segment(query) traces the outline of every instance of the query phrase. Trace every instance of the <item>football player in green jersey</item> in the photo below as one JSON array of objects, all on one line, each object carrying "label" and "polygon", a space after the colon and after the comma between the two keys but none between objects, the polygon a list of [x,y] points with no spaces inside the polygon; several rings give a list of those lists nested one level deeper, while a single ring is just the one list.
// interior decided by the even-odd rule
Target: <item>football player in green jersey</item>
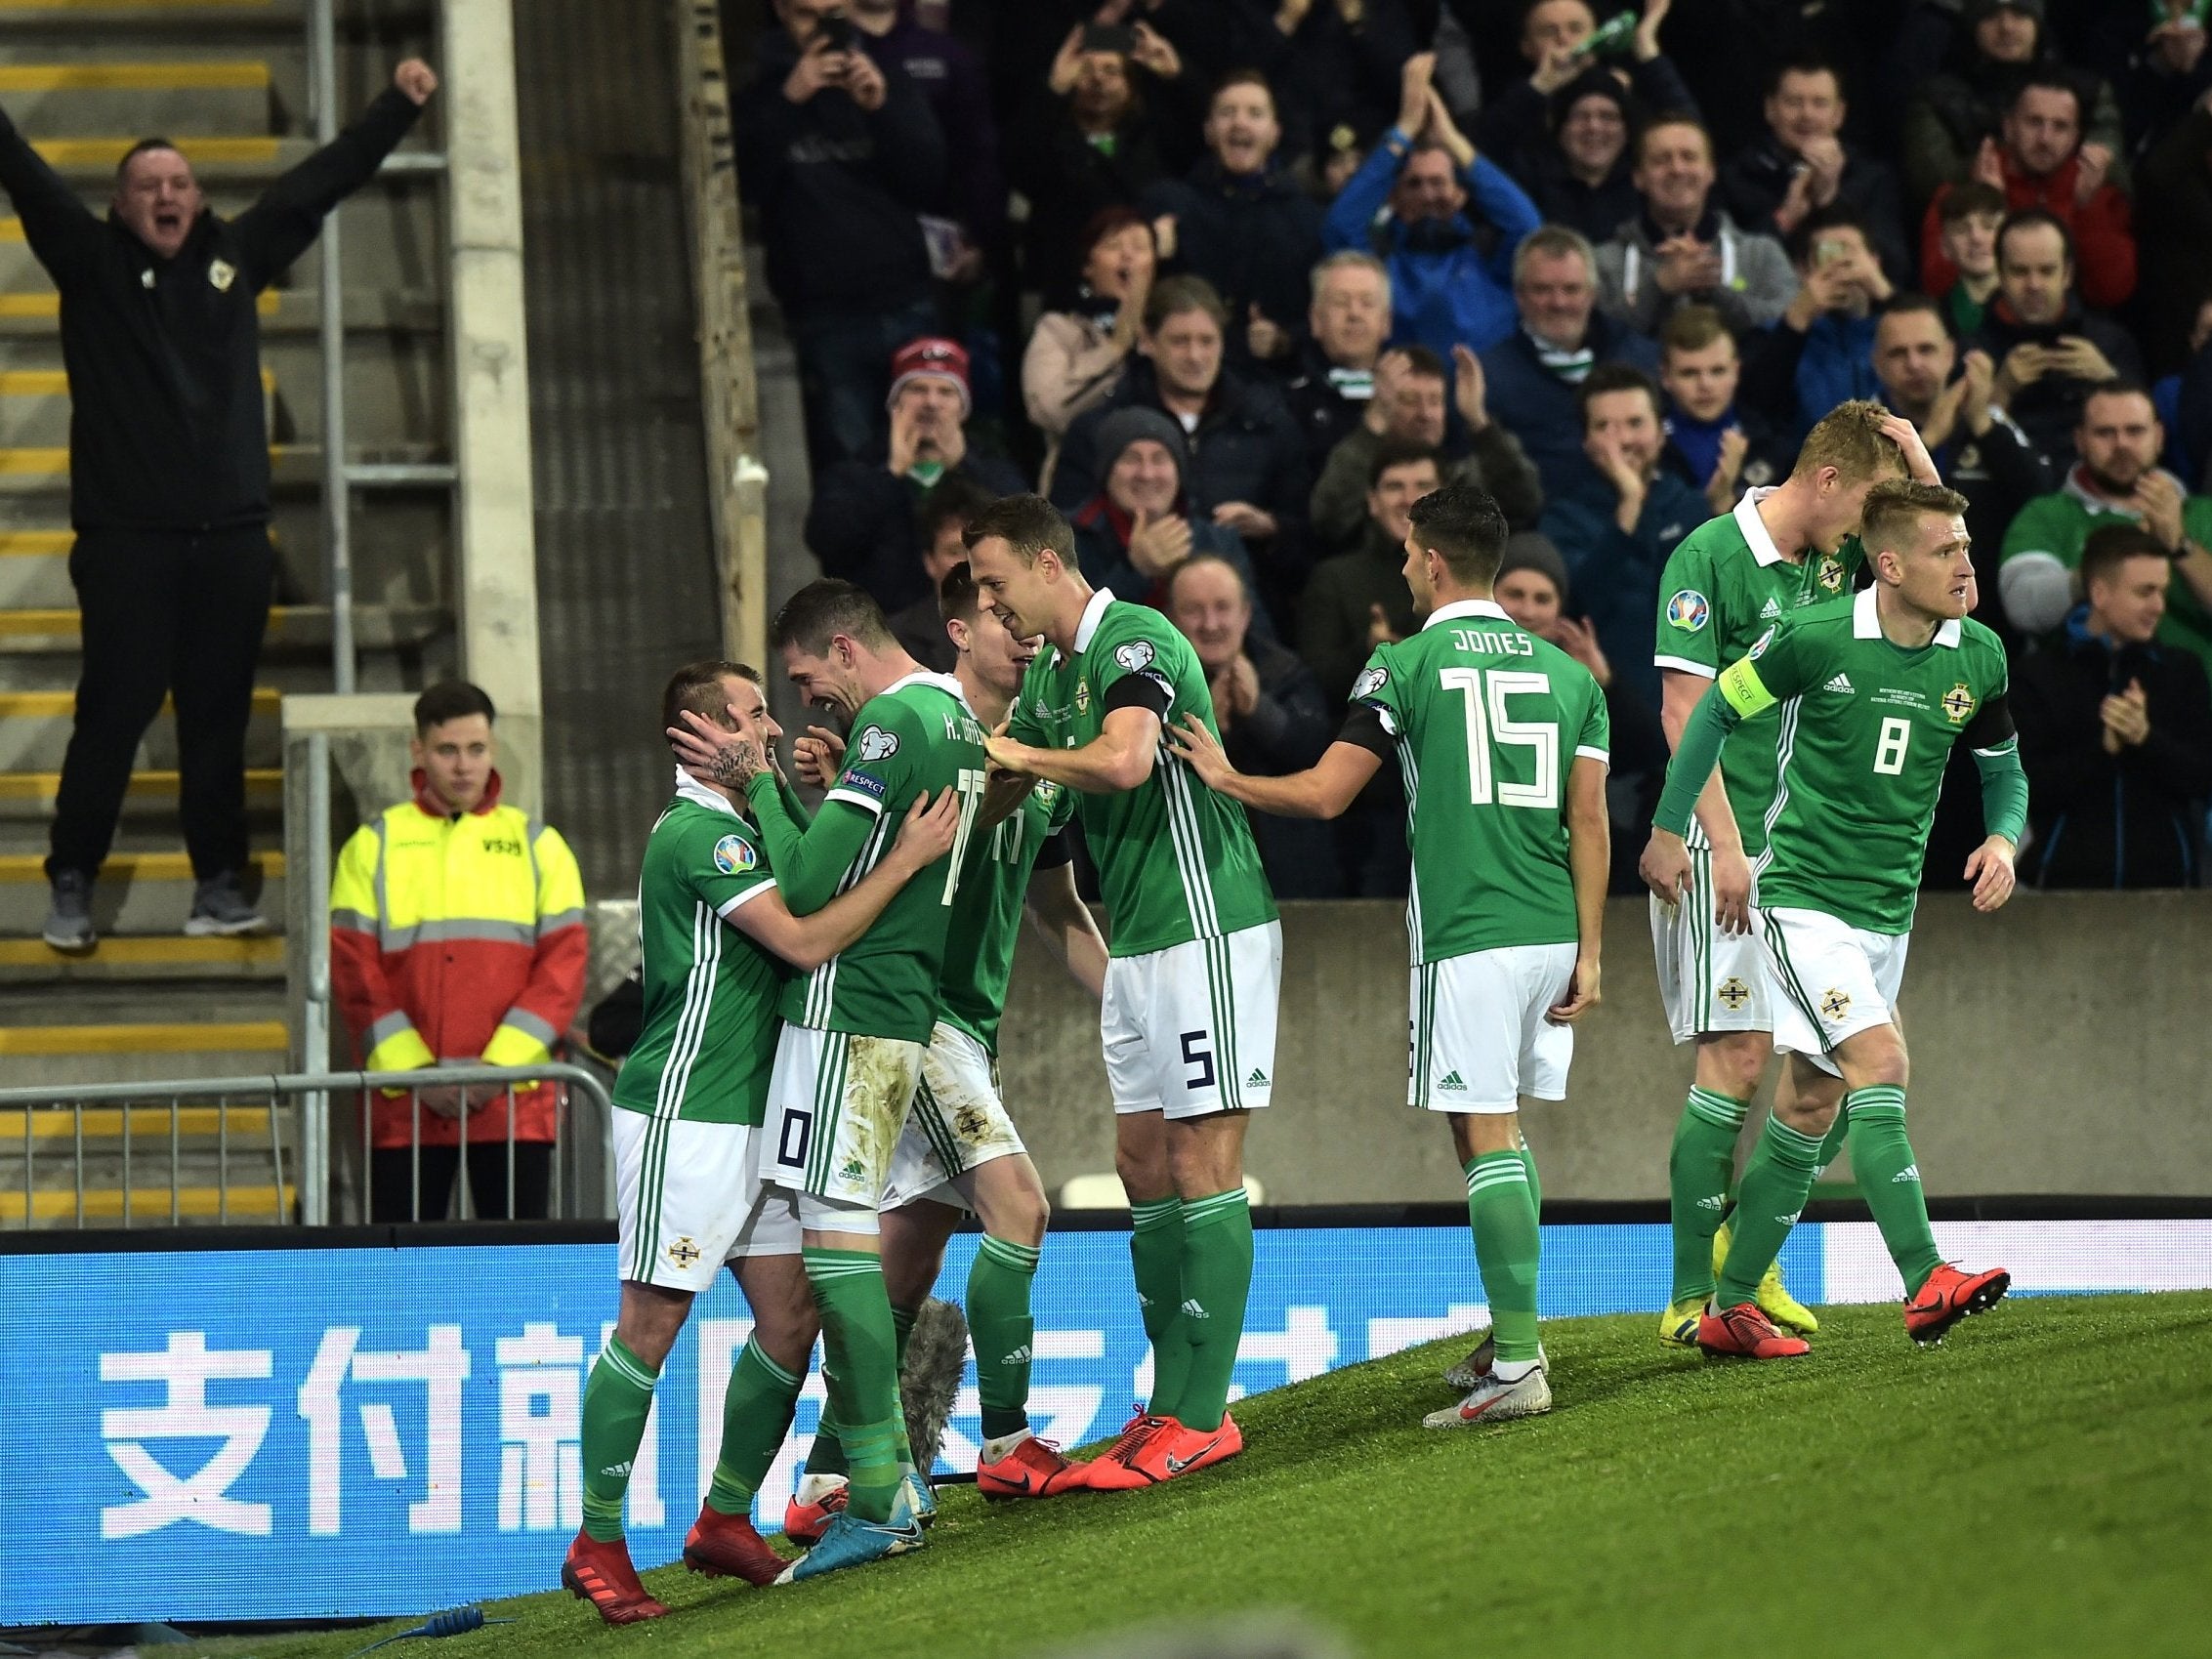
[{"label": "football player in green jersey", "polygon": [[746,794],[792,909],[810,912],[862,878],[886,852],[894,825],[916,798],[953,791],[961,812],[951,852],[899,892],[861,938],[787,987],[759,1164],[764,1180],[795,1193],[804,1228],[804,1265],[824,1323],[825,1382],[850,1464],[849,1505],[784,1579],[795,1582],[918,1547],[934,1507],[926,1481],[912,1469],[898,1400],[895,1331],[881,1267],[878,1209],[936,1017],[939,973],[965,848],[984,790],[983,733],[955,680],[923,671],[895,640],[877,602],[852,584],[824,579],[799,590],[776,614],[771,633],[788,677],[811,702],[850,716],[853,734],[843,768],[811,825],[792,812],[768,763],[766,731],[747,722],[735,736],[694,718],[674,733],[682,755]]},{"label": "football player in green jersey", "polygon": [[1549,1411],[1552,1399],[1537,1333],[1538,1192],[1534,1163],[1519,1129],[1520,1099],[1564,1099],[1575,1020],[1599,1000],[1601,929],[1610,856],[1606,791],[1609,735],[1605,696],[1588,671],[1561,649],[1523,631],[1490,597],[1507,531],[1495,502],[1474,485],[1448,484],[1413,504],[1404,571],[1423,626],[1410,640],[1379,645],[1352,688],[1353,709],[1338,739],[1307,772],[1255,778],[1234,771],[1214,733],[1189,716],[1171,735],[1179,754],[1209,786],[1265,811],[1334,818],[1348,809],[1388,758],[1398,761],[1407,799],[1413,876],[1407,922],[1412,953],[1408,1104],[1446,1114],[1465,1182],[1478,1260],[1493,1332],[1448,1379],[1468,1391],[1460,1402],[1424,1418],[1429,1428],[1468,1427]]},{"label": "football player in green jersey", "polygon": [[[941,1268],[945,1245],[965,1213],[975,1213],[984,1232],[968,1278],[965,1303],[977,1371],[983,1437],[977,1483],[986,1498],[1047,1497],[1082,1487],[1085,1469],[1031,1433],[1026,1413],[1033,1334],[1030,1294],[1050,1213],[1042,1182],[1000,1096],[997,1036],[1024,908],[1051,948],[1095,997],[1103,993],[1107,948],[1076,888],[1064,825],[1072,804],[1058,786],[1042,783],[1014,814],[972,835],[952,916],[940,987],[941,1008],[882,1205],[884,1271],[901,1349]],[[984,606],[963,560],[944,576],[938,596],[943,624],[957,654],[953,673],[985,726],[1002,724],[1039,643],[1018,639]],[[786,1514],[785,1534],[804,1542],[818,1533],[844,1499],[843,1452],[834,1422],[825,1418]],[[801,775],[827,788],[842,765],[845,740],[816,726],[797,745]]]},{"label": "football player in green jersey", "polygon": [[[811,971],[856,940],[910,879],[947,854],[959,822],[954,801],[915,802],[889,855],[848,892],[808,916],[793,915],[780,892],[759,835],[731,787],[680,767],[674,797],[650,832],[639,887],[645,1004],[641,1033],[612,1092],[621,1279],[618,1323],[587,1381],[582,1406],[583,1526],[563,1565],[563,1581],[612,1624],[636,1622],[667,1611],[640,1586],[623,1539],[622,1505],[660,1369],[697,1296],[728,1263],[751,1306],[756,1325],[729,1380],[721,1455],[684,1557],[695,1570],[770,1583],[785,1566],[751,1526],[751,1499],[786,1431],[818,1327],[801,1262],[799,1217],[790,1197],[759,1180],[757,1150],[780,1022],[778,1009],[787,970]],[[662,693],[663,726],[679,725],[685,711],[732,727],[731,708],[772,733],[757,670],[711,660],[679,669]]]},{"label": "football player in green jersey", "polygon": [[1091,1490],[1135,1488],[1206,1468],[1241,1450],[1242,1436],[1226,1409],[1249,1291],[1254,1246],[1240,1160],[1248,1113],[1272,1098],[1280,930],[1243,808],[1202,785],[1162,738],[1179,713],[1214,723],[1206,678],[1190,644],[1162,613],[1091,589],[1078,570],[1070,526],[1039,496],[1012,496],[983,511],[966,532],[972,572],[984,601],[1017,636],[1045,638],[990,757],[1011,777],[984,814],[1008,811],[1033,778],[1071,790],[1111,920],[1111,947],[1100,1025],[1116,1116],[1118,1167],[1133,1207],[1132,1262],[1155,1368],[1149,1401],[1086,1476]]},{"label": "football player in green jersey", "polygon": [[1759,874],[1763,943],[1775,992],[1774,1047],[1788,1054],[1795,1090],[1782,1093],[1743,1177],[1733,1238],[1696,1341],[1709,1353],[1767,1358],[1807,1352],[1803,1339],[1782,1333],[1758,1307],[1754,1286],[1807,1201],[1841,1083],[1857,1182],[1905,1283],[1905,1330],[1916,1342],[1936,1342],[1961,1318],[1994,1306],[2011,1282],[2002,1268],[1969,1273],[1942,1262],[1931,1230],[1917,1161],[1904,1132],[1908,1058],[1895,1012],[1926,845],[1949,750],[1963,739],[1982,772],[1985,839],[1965,864],[1977,909],[1994,912],[2013,892],[2015,848],[2025,820],[2026,787],[2008,707],[2006,655],[1993,633],[1965,617],[1976,594],[1962,496],[1937,485],[1902,480],[1881,483],[1866,496],[1862,536],[1876,578],[1872,590],[1795,613],[1773,627],[1702,697],[1674,758],[1642,870],[1656,894],[1677,901],[1690,878],[1692,858],[1683,838],[1694,801],[1748,721],[1773,710],[1778,716],[1777,777]]},{"label": "football player in green jersey", "polygon": [[[1764,847],[1764,820],[1774,790],[1774,718],[1769,715],[1729,747],[1720,772],[1700,799],[1691,828],[1692,894],[1687,902],[1651,904],[1651,926],[1664,1007],[1676,1043],[1696,1042],[1695,1073],[1673,1141],[1669,1163],[1674,1257],[1670,1302],[1658,1324],[1662,1343],[1690,1347],[1728,1239],[1725,1222],[1742,1124],[1772,1057],[1773,1002],[1758,940],[1758,911],[1751,871]],[[1705,523],[1679,544],[1661,580],[1655,657],[1662,681],[1662,719],[1670,743],[1678,748],[1690,712],[1717,675],[1782,614],[1849,593],[1862,558],[1856,533],[1865,494],[1879,480],[1910,475],[1934,483],[1936,471],[1912,426],[1869,401],[1840,404],[1808,434],[1790,477],[1778,486],[1747,492],[1732,512]],[[1809,1334],[1818,1323],[1770,1269],[1760,1280],[1760,1304],[1776,1321]]]}]

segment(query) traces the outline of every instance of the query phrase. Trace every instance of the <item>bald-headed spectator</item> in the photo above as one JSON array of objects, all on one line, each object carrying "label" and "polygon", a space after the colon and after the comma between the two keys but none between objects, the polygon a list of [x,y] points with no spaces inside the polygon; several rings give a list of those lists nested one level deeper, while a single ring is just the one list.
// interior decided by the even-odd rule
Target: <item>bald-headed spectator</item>
[{"label": "bald-headed spectator", "polygon": [[1597,310],[1596,258],[1588,241],[1575,230],[1547,226],[1530,234],[1517,251],[1513,272],[1518,325],[1505,340],[1479,354],[1489,404],[1519,439],[1535,468],[1547,497],[1569,484],[1583,456],[1583,434],[1576,391],[1595,367],[1617,361],[1655,373],[1659,357],[1652,340]]},{"label": "bald-headed spectator", "polygon": [[[2074,73],[2055,66],[2036,70],[2022,80],[2007,104],[1999,138],[1984,139],[1973,163],[1972,179],[2001,192],[2008,210],[2042,209],[2066,227],[2073,244],[2077,288],[2085,304],[2105,311],[2120,307],[2134,294],[2137,277],[2137,251],[2129,200],[2108,178],[2110,156],[2082,142],[2082,91]],[[1929,203],[1922,229],[1922,270],[1931,290],[1941,292],[1953,278],[1942,233],[1947,186]]]},{"label": "bald-headed spectator", "polygon": [[1995,364],[1994,400],[2009,413],[2052,465],[2062,472],[2073,461],[2072,435],[2085,398],[2092,387],[2114,378],[2141,379],[2143,363],[2133,338],[2116,322],[2084,307],[2076,292],[2072,240],[2064,224],[2044,210],[2032,208],[2009,215],[1997,236],[1999,289],[1973,343]]},{"label": "bald-headed spectator", "polygon": [[899,609],[935,594],[921,564],[915,514],[923,494],[947,477],[963,477],[993,497],[1023,491],[1026,482],[1008,461],[971,449],[964,427],[971,413],[968,353],[955,341],[932,336],[909,341],[895,354],[889,398],[890,436],[862,456],[838,463],[817,474],[805,526],[805,538],[826,574],[860,585],[888,610]]},{"label": "bald-headed spectator", "polygon": [[1392,327],[1391,290],[1387,270],[1374,255],[1349,250],[1325,256],[1313,270],[1306,337],[1284,394],[1294,422],[1305,436],[1310,470],[1316,477],[1335,444],[1361,423],[1375,395],[1377,363]]},{"label": "bald-headed spectator", "polygon": [[[1255,775],[1279,775],[1312,767],[1333,738],[1341,714],[1325,700],[1314,673],[1291,650],[1252,631],[1257,612],[1243,571],[1217,555],[1197,554],[1184,560],[1169,574],[1159,596],[1160,606],[1192,645],[1206,676],[1222,741],[1238,770]],[[1278,897],[1332,897],[1341,893],[1331,826],[1319,820],[1254,814],[1253,831],[1272,889]]]},{"label": "bald-headed spectator", "polygon": [[1232,350],[1239,358],[1267,361],[1288,356],[1294,345],[1296,324],[1308,302],[1308,272],[1321,252],[1321,211],[1276,157],[1282,134],[1273,90],[1259,71],[1241,68],[1224,77],[1212,93],[1203,131],[1208,152],[1184,180],[1156,184],[1142,197],[1142,210],[1164,228],[1163,263],[1172,270],[1202,276],[1212,284],[1230,312]]},{"label": "bald-headed spectator", "polygon": [[938,595],[944,577],[967,558],[962,538],[968,524],[996,496],[958,473],[948,474],[922,495],[914,511],[920,569],[931,591],[886,617],[895,637],[915,660],[934,672],[950,674],[957,654],[945,631]]},{"label": "bald-headed spectator", "polygon": [[140,738],[169,694],[175,697],[182,824],[196,886],[186,933],[218,935],[260,932],[266,924],[242,890],[248,860],[243,750],[255,670],[272,589],[269,437],[261,374],[258,298],[312,245],[327,213],[366,182],[412,126],[438,82],[428,64],[410,59],[353,127],[279,179],[245,212],[228,221],[210,209],[186,153],[166,139],[142,140],[123,156],[104,222],[0,113],[0,180],[20,218],[21,234],[61,294],[61,347],[72,408],[69,444],[70,520],[76,536],[68,566],[81,610],[82,665],[46,867],[52,898],[44,938],[60,951],[93,948],[90,890],[109,850]]},{"label": "bald-headed spectator", "polygon": [[1540,222],[1534,205],[1513,178],[1465,139],[1431,83],[1435,56],[1423,53],[1408,61],[1403,75],[1398,118],[1332,203],[1323,227],[1329,248],[1367,249],[1384,259],[1392,279],[1396,343],[1421,343],[1442,357],[1458,343],[1480,351],[1507,335],[1514,325],[1510,288],[1515,248]]},{"label": "bald-headed spectator", "polygon": [[1797,290],[1797,280],[1783,248],[1774,238],[1741,229],[1715,201],[1715,160],[1710,137],[1699,120],[1672,114],[1656,117],[1638,139],[1633,176],[1643,208],[1596,251],[1601,307],[1642,332],[1654,336],[1667,315],[1684,304],[1700,303],[1712,307],[1738,332],[1770,325],[1782,313]]},{"label": "bald-headed spectator", "polygon": [[[1467,482],[1489,490],[1512,527],[1531,528],[1544,504],[1537,474],[1515,436],[1488,413],[1480,362],[1466,347],[1455,348],[1452,371],[1423,346],[1410,346],[1386,352],[1377,369],[1375,391],[1362,420],[1332,450],[1312,494],[1314,535],[1324,552],[1351,552],[1369,520],[1368,500],[1373,463],[1384,444],[1395,441],[1438,452],[1445,482]],[[1457,432],[1452,432],[1447,410],[1458,414]]]},{"label": "bald-headed spectator", "polygon": [[1848,108],[1841,73],[1833,63],[1817,57],[1793,57],[1777,66],[1769,81],[1763,107],[1767,132],[1760,142],[1734,154],[1722,169],[1719,194],[1732,215],[1743,228],[1784,241],[1814,213],[1833,206],[1848,209],[1865,227],[1873,250],[1892,282],[1907,281],[1913,267],[1900,182],[1887,163],[1842,139]]}]

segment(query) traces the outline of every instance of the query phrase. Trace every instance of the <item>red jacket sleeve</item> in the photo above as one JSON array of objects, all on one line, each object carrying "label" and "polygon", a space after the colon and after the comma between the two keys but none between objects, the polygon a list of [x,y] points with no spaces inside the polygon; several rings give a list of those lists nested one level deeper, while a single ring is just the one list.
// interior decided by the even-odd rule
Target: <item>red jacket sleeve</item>
[{"label": "red jacket sleeve", "polygon": [[2137,279],[2137,253],[2128,199],[2110,184],[2102,185],[2087,204],[2076,208],[2071,221],[2076,247],[2077,286],[2084,304],[2096,310],[2115,311],[2133,295]]}]

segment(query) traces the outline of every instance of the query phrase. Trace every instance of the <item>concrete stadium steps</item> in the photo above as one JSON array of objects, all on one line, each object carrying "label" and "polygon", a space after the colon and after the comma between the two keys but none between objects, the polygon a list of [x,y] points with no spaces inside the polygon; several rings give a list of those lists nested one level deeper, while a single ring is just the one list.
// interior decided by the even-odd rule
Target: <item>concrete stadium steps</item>
[{"label": "concrete stadium steps", "polygon": [[[179,934],[188,914],[195,881],[187,855],[181,850],[111,853],[93,892],[93,917],[102,934],[146,936]],[[43,924],[50,896],[41,853],[0,852],[0,936],[35,936]],[[251,853],[246,885],[249,896],[257,893],[265,914],[283,914],[284,861],[281,852],[267,850]]]},{"label": "concrete stadium steps", "polygon": [[118,132],[158,133],[191,145],[199,136],[266,132],[276,122],[271,65],[260,60],[144,62],[86,61],[54,62],[42,52],[28,62],[22,47],[0,51],[0,101],[20,129],[49,139],[100,138]]},{"label": "concrete stadium steps", "polygon": [[[159,1021],[137,1017],[0,1025],[0,1063],[10,1088],[248,1075],[285,1069],[290,1036],[275,998],[266,991],[243,995],[232,989],[216,998],[195,986],[170,1003]],[[21,1111],[0,1111],[0,1149],[21,1141],[27,1130]],[[152,1108],[132,1108],[133,1138],[142,1139],[153,1131]],[[35,1139],[60,1135],[54,1119],[36,1111],[28,1129]],[[58,997],[63,1019],[112,1012],[107,1008],[77,1010],[73,998]],[[122,1133],[121,1110],[110,1109],[100,1132],[112,1139]],[[216,1130],[213,1105],[183,1108],[205,1113],[209,1132]],[[167,1138],[167,1103],[158,1108],[161,1136]],[[266,1127],[266,1104],[259,1115]]]},{"label": "concrete stadium steps", "polygon": [[[181,936],[103,937],[94,952],[66,957],[54,951],[36,936],[0,936],[0,984],[78,984],[116,982],[138,987],[156,981],[254,980],[281,984],[284,977],[284,941],[273,935],[237,938],[192,938]],[[166,990],[146,993],[166,1003]]]},{"label": "concrete stadium steps", "polygon": [[[162,39],[201,40],[208,35],[296,39],[305,27],[308,0],[0,0],[0,26],[14,32],[65,34],[72,40],[100,39],[136,48]],[[381,30],[428,28],[434,20],[432,0],[337,0],[334,8],[342,37],[371,25]]]},{"label": "concrete stadium steps", "polygon": [[[0,370],[0,449],[65,446],[68,440],[71,404],[64,369],[41,367],[16,367]],[[274,374],[265,365],[261,374],[265,410],[271,417],[271,431],[280,430],[273,417],[276,387]]]},{"label": "concrete stadium steps", "polygon": [[[59,787],[59,770],[0,772],[0,825],[31,823],[41,825],[52,817]],[[123,807],[125,835],[149,819],[175,819],[179,779],[175,769],[138,771],[131,777]],[[248,813],[258,819],[280,811],[283,778],[279,767],[250,769],[245,777]]]},{"label": "concrete stadium steps", "polygon": [[[8,342],[12,361],[17,351],[37,353],[22,360],[25,366],[59,366],[59,299],[40,269],[19,245],[29,268],[21,283],[0,284],[0,339]],[[347,331],[435,334],[442,328],[443,309],[433,290],[403,286],[380,289],[351,282],[343,296]],[[269,289],[256,299],[265,345],[273,336],[314,336],[319,328],[319,295],[311,289],[293,287]]]},{"label": "concrete stadium steps", "polygon": [[[74,691],[69,689],[0,691],[0,772],[59,770],[73,722]],[[246,735],[246,765],[264,768],[281,766],[279,720],[280,691],[266,685],[256,688]],[[172,707],[165,703],[141,747],[140,766],[149,769],[174,769],[178,762]]]},{"label": "concrete stadium steps", "polygon": [[[80,643],[80,616],[74,605],[52,607],[0,608],[0,655],[77,655]],[[444,612],[428,606],[355,606],[355,635],[358,648],[385,649],[420,645],[448,624]],[[331,613],[326,605],[277,605],[271,608],[264,649],[288,653],[330,644]]]}]

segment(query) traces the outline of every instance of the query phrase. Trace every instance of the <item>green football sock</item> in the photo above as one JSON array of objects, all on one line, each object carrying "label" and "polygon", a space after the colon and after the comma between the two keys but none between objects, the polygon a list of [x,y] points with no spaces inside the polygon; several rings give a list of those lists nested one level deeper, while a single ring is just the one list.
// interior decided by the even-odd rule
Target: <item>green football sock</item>
[{"label": "green football sock", "polygon": [[1189,1369],[1175,1415],[1186,1428],[1207,1432],[1219,1428],[1225,1410],[1242,1333],[1254,1260],[1253,1232],[1248,1198],[1241,1185],[1225,1192],[1184,1201],[1183,1313],[1189,1356]]},{"label": "green football sock", "polygon": [[1524,1143],[1520,1150],[1519,1155],[1523,1162],[1526,1173],[1529,1187],[1531,1204],[1536,1211],[1540,1220],[1542,1193],[1541,1182],[1533,1153]]},{"label": "green football sock", "polygon": [[900,1444],[903,1438],[896,1361],[897,1339],[879,1258],[871,1253],[809,1247],[801,1255],[823,1324],[825,1381],[849,1463],[849,1508],[859,1519],[888,1520],[900,1479]]},{"label": "green football sock", "polygon": [[1029,1427],[1026,1411],[1034,1332],[1030,1294],[1041,1252],[1038,1248],[1003,1240],[987,1234],[981,1241],[967,1283],[967,1312],[976,1361],[983,1439],[992,1440],[1015,1434]]},{"label": "green football sock", "polygon": [[1479,1266],[1489,1311],[1497,1360],[1507,1364],[1539,1359],[1536,1299],[1540,1243],[1536,1211],[1522,1153],[1503,1151],[1479,1155],[1465,1164],[1469,1210]]},{"label": "green football sock", "polygon": [[581,1414],[581,1460],[584,1468],[583,1525],[588,1536],[601,1543],[623,1539],[623,1505],[632,1468],[643,1438],[659,1371],[645,1364],[618,1337],[610,1337],[586,1382]]},{"label": "green football sock", "polygon": [[1918,1164],[1905,1133],[1905,1090],[1894,1085],[1859,1089],[1845,1097],[1844,1108],[1851,1118],[1850,1133],[1855,1172],[1859,1190],[1903,1279],[1907,1298],[1915,1294],[1942,1260],[1932,1234]]},{"label": "green football sock", "polygon": [[1691,1088],[1677,1127],[1670,1154],[1670,1215],[1673,1242],[1672,1303],[1707,1297],[1713,1291],[1712,1240],[1726,1215],[1736,1146],[1748,1104],[1707,1089]]},{"label": "green football sock", "polygon": [[726,1391],[722,1444],[705,1502],[724,1515],[749,1515],[752,1498],[784,1439],[803,1380],[769,1357],[754,1340],[748,1340],[734,1366]]},{"label": "green football sock", "polygon": [[1768,1266],[1774,1262],[1812,1189],[1821,1141],[1787,1126],[1779,1117],[1770,1116],[1746,1166],[1732,1223],[1732,1239],[1713,1301],[1718,1307],[1727,1308],[1757,1300],[1757,1287]]},{"label": "green football sock", "polygon": [[1817,1182],[1842,1150],[1847,1137],[1850,1115],[1847,1110],[1839,1108],[1831,1125],[1820,1142],[1815,1176]]},{"label": "green football sock", "polygon": [[1181,1198],[1173,1197],[1132,1205],[1131,1256],[1144,1326],[1152,1349],[1153,1381],[1147,1411],[1152,1415],[1176,1415],[1189,1371],[1189,1349],[1182,1308],[1185,1220]]}]

